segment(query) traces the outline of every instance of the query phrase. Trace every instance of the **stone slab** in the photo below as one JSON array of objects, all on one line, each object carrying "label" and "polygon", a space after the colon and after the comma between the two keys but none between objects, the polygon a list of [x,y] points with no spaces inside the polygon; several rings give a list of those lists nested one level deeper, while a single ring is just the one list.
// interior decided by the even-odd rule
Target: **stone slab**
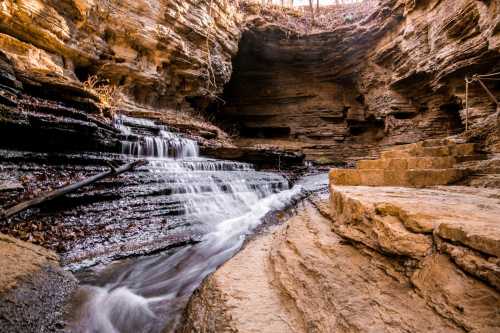
[{"label": "stone slab", "polygon": [[423,187],[452,184],[460,180],[464,175],[463,170],[451,169],[404,169],[400,170],[384,169],[332,169],[329,175],[331,184],[342,186],[396,186]]},{"label": "stone slab", "polygon": [[[332,215],[357,221],[363,216],[372,214],[397,216],[406,228],[412,232],[429,233],[433,232],[443,239],[468,247],[489,256],[500,258],[500,195],[496,189],[483,189],[459,186],[437,187],[422,189],[394,187],[342,186],[330,185],[332,208]],[[348,214],[352,216],[343,216]]]}]

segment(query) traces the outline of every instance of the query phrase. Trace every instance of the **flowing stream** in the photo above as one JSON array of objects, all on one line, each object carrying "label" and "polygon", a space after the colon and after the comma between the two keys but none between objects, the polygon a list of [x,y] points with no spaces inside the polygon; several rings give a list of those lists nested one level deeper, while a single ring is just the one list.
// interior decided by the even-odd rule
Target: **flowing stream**
[{"label": "flowing stream", "polygon": [[[288,189],[288,183],[282,176],[272,173],[255,171],[250,164],[210,159],[199,157],[197,143],[172,132],[165,127],[157,125],[152,121],[121,116],[115,120],[115,126],[123,132],[122,153],[148,159],[149,163],[142,171],[148,175],[148,187],[154,187],[158,193],[155,213],[168,219],[168,229],[182,229],[199,236],[196,243],[150,255],[119,260],[107,265],[97,265],[80,273],[82,285],[75,298],[71,332],[91,332],[114,333],[166,332],[175,330],[182,317],[182,312],[194,290],[200,285],[204,278],[236,253],[242,245],[247,235],[251,234],[271,212],[284,209],[303,196],[304,190],[300,185]],[[164,228],[158,228],[154,231],[160,239]]]}]

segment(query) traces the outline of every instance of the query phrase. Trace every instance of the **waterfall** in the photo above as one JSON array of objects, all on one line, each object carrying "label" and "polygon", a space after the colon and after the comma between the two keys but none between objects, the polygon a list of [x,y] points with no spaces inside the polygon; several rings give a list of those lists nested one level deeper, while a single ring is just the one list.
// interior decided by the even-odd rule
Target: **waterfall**
[{"label": "waterfall", "polygon": [[[114,126],[122,132],[124,139],[121,143],[121,153],[138,157],[182,158],[189,157],[198,157],[198,144],[193,140],[187,139],[169,131],[167,127],[160,125],[156,125],[152,120],[133,118],[124,115],[120,115],[114,118]],[[155,135],[142,134],[145,133],[155,133]]]},{"label": "waterfall", "polygon": [[[236,253],[246,239],[270,212],[283,209],[300,198],[304,193],[301,186],[289,188],[286,180],[279,174],[256,171],[251,164],[199,157],[197,143],[148,120],[119,116],[115,121],[115,125],[123,133],[122,153],[132,157],[147,157],[148,165],[128,175],[122,190],[134,194],[134,198],[122,199],[112,204],[113,210],[99,210],[96,206],[87,208],[96,215],[88,216],[86,220],[98,219],[102,224],[120,231],[131,221],[135,225],[139,224],[143,226],[140,233],[116,235],[104,245],[96,244],[93,249],[95,253],[101,253],[103,258],[110,254],[109,248],[118,248],[113,243],[124,244],[121,248],[125,248],[128,244],[157,244],[167,237],[187,234],[195,236],[199,239],[198,243],[153,255],[124,260],[108,265],[98,265],[89,270],[92,279],[86,280],[80,291],[81,298],[74,315],[76,319],[71,331],[80,333],[103,332],[137,333],[174,331],[192,292],[200,285],[204,278]],[[127,221],[118,217],[123,208],[127,213]]]}]

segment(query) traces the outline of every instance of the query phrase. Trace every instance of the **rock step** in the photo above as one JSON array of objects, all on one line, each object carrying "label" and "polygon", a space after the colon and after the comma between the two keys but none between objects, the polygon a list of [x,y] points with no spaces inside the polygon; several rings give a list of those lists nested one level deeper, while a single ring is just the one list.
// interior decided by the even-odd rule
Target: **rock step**
[{"label": "rock step", "polygon": [[421,187],[452,184],[458,182],[466,176],[474,173],[464,166],[459,168],[461,163],[477,163],[489,157],[479,152],[479,145],[472,143],[463,143],[457,140],[445,139],[433,139],[405,145],[394,147],[381,153],[381,158],[376,160],[361,160],[357,162],[357,169],[345,170],[333,169],[330,174],[330,180],[333,185],[357,186],[361,185],[372,186],[400,186]]},{"label": "rock step", "polygon": [[500,188],[500,175],[498,174],[486,174],[482,175],[476,175],[472,176],[468,182],[468,185],[475,187],[490,188]]},{"label": "rock step", "polygon": [[444,146],[434,146],[428,147],[424,146],[420,143],[415,143],[417,144],[412,144],[403,149],[400,148],[388,150],[381,153],[382,159],[398,158],[419,157],[454,157],[475,155],[478,150],[478,145],[473,143],[461,144],[452,144]]},{"label": "rock step", "polygon": [[374,160],[361,160],[357,162],[357,169],[379,169],[396,170],[419,169],[445,169],[452,168],[457,163],[457,159],[453,157],[410,157],[406,158],[394,158]]},{"label": "rock step", "polygon": [[391,149],[389,150],[403,150],[412,148],[417,147],[430,147],[447,146],[461,144],[465,144],[466,142],[462,140],[444,138],[446,139],[430,139],[414,143],[401,145],[389,148]]},{"label": "rock step", "polygon": [[373,169],[332,169],[330,172],[330,184],[340,186],[358,186],[362,185],[369,186],[400,186],[421,187],[442,185],[446,185],[454,183],[464,177],[465,173],[464,171],[451,168],[446,168],[442,169],[411,169],[403,170]]},{"label": "rock step", "polygon": [[483,154],[477,153],[475,154],[470,155],[456,156],[455,159],[456,159],[456,163],[460,163],[474,161],[481,161],[488,160],[489,158],[487,154]]}]

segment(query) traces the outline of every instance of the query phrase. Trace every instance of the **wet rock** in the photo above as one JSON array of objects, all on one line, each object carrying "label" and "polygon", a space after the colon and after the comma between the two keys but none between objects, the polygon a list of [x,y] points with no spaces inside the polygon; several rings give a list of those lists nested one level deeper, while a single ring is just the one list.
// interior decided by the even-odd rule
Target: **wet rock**
[{"label": "wet rock", "polygon": [[222,91],[222,87],[229,79],[232,70],[231,57],[236,53],[240,32],[237,24],[240,18],[233,3],[222,1],[182,1],[165,3],[145,1],[113,2],[92,2],[66,1],[63,6],[52,1],[7,1],[0,11],[0,148],[42,151],[117,151],[118,136],[111,126],[111,117],[117,112],[128,114],[146,112],[149,117],[189,135],[203,144],[226,144],[227,134],[203,119],[192,109],[190,102],[194,97],[206,104]]},{"label": "wet rock", "polygon": [[230,332],[234,331],[257,332],[374,332],[380,331],[399,332],[459,332],[463,330],[433,311],[408,283],[403,262],[392,260],[362,246],[351,244],[331,231],[329,220],[320,215],[313,206],[307,204],[296,217],[292,218],[287,224],[254,241],[210,277],[193,297],[188,308],[185,332]]},{"label": "wet rock", "polygon": [[[278,192],[288,187],[288,181],[279,175],[269,172],[256,172],[251,164],[205,158],[165,159],[153,158],[148,165],[118,176],[105,179],[39,207],[34,208],[13,217],[10,224],[0,226],[0,232],[47,247],[60,253],[62,263],[73,269],[115,259],[164,251],[171,248],[197,242],[203,234],[203,225],[207,218],[203,216],[212,212],[208,209],[199,211],[197,207],[207,200],[235,200],[235,196],[256,192],[254,200],[268,193]],[[17,191],[0,192],[0,200],[6,208],[22,201],[30,199],[43,192],[96,175],[109,169],[108,163],[124,164],[134,160],[134,156],[106,153],[85,153],[77,154],[0,151],[1,170],[0,179],[13,179],[21,183],[22,187]],[[217,217],[229,210],[222,204],[213,206]]]},{"label": "wet rock", "polygon": [[58,263],[58,258],[53,252],[46,250],[41,247],[17,240],[6,235],[0,234],[0,250],[2,254],[0,261],[0,320],[0,331],[5,332],[38,332],[47,331],[62,332],[65,326],[64,321],[66,299],[78,285],[75,278],[69,273],[61,269]]},{"label": "wet rock", "polygon": [[201,150],[202,153],[215,158],[235,160],[255,164],[258,168],[267,169],[289,169],[304,166],[304,156],[301,152],[285,151],[263,147],[225,146],[210,147],[203,147]]}]

